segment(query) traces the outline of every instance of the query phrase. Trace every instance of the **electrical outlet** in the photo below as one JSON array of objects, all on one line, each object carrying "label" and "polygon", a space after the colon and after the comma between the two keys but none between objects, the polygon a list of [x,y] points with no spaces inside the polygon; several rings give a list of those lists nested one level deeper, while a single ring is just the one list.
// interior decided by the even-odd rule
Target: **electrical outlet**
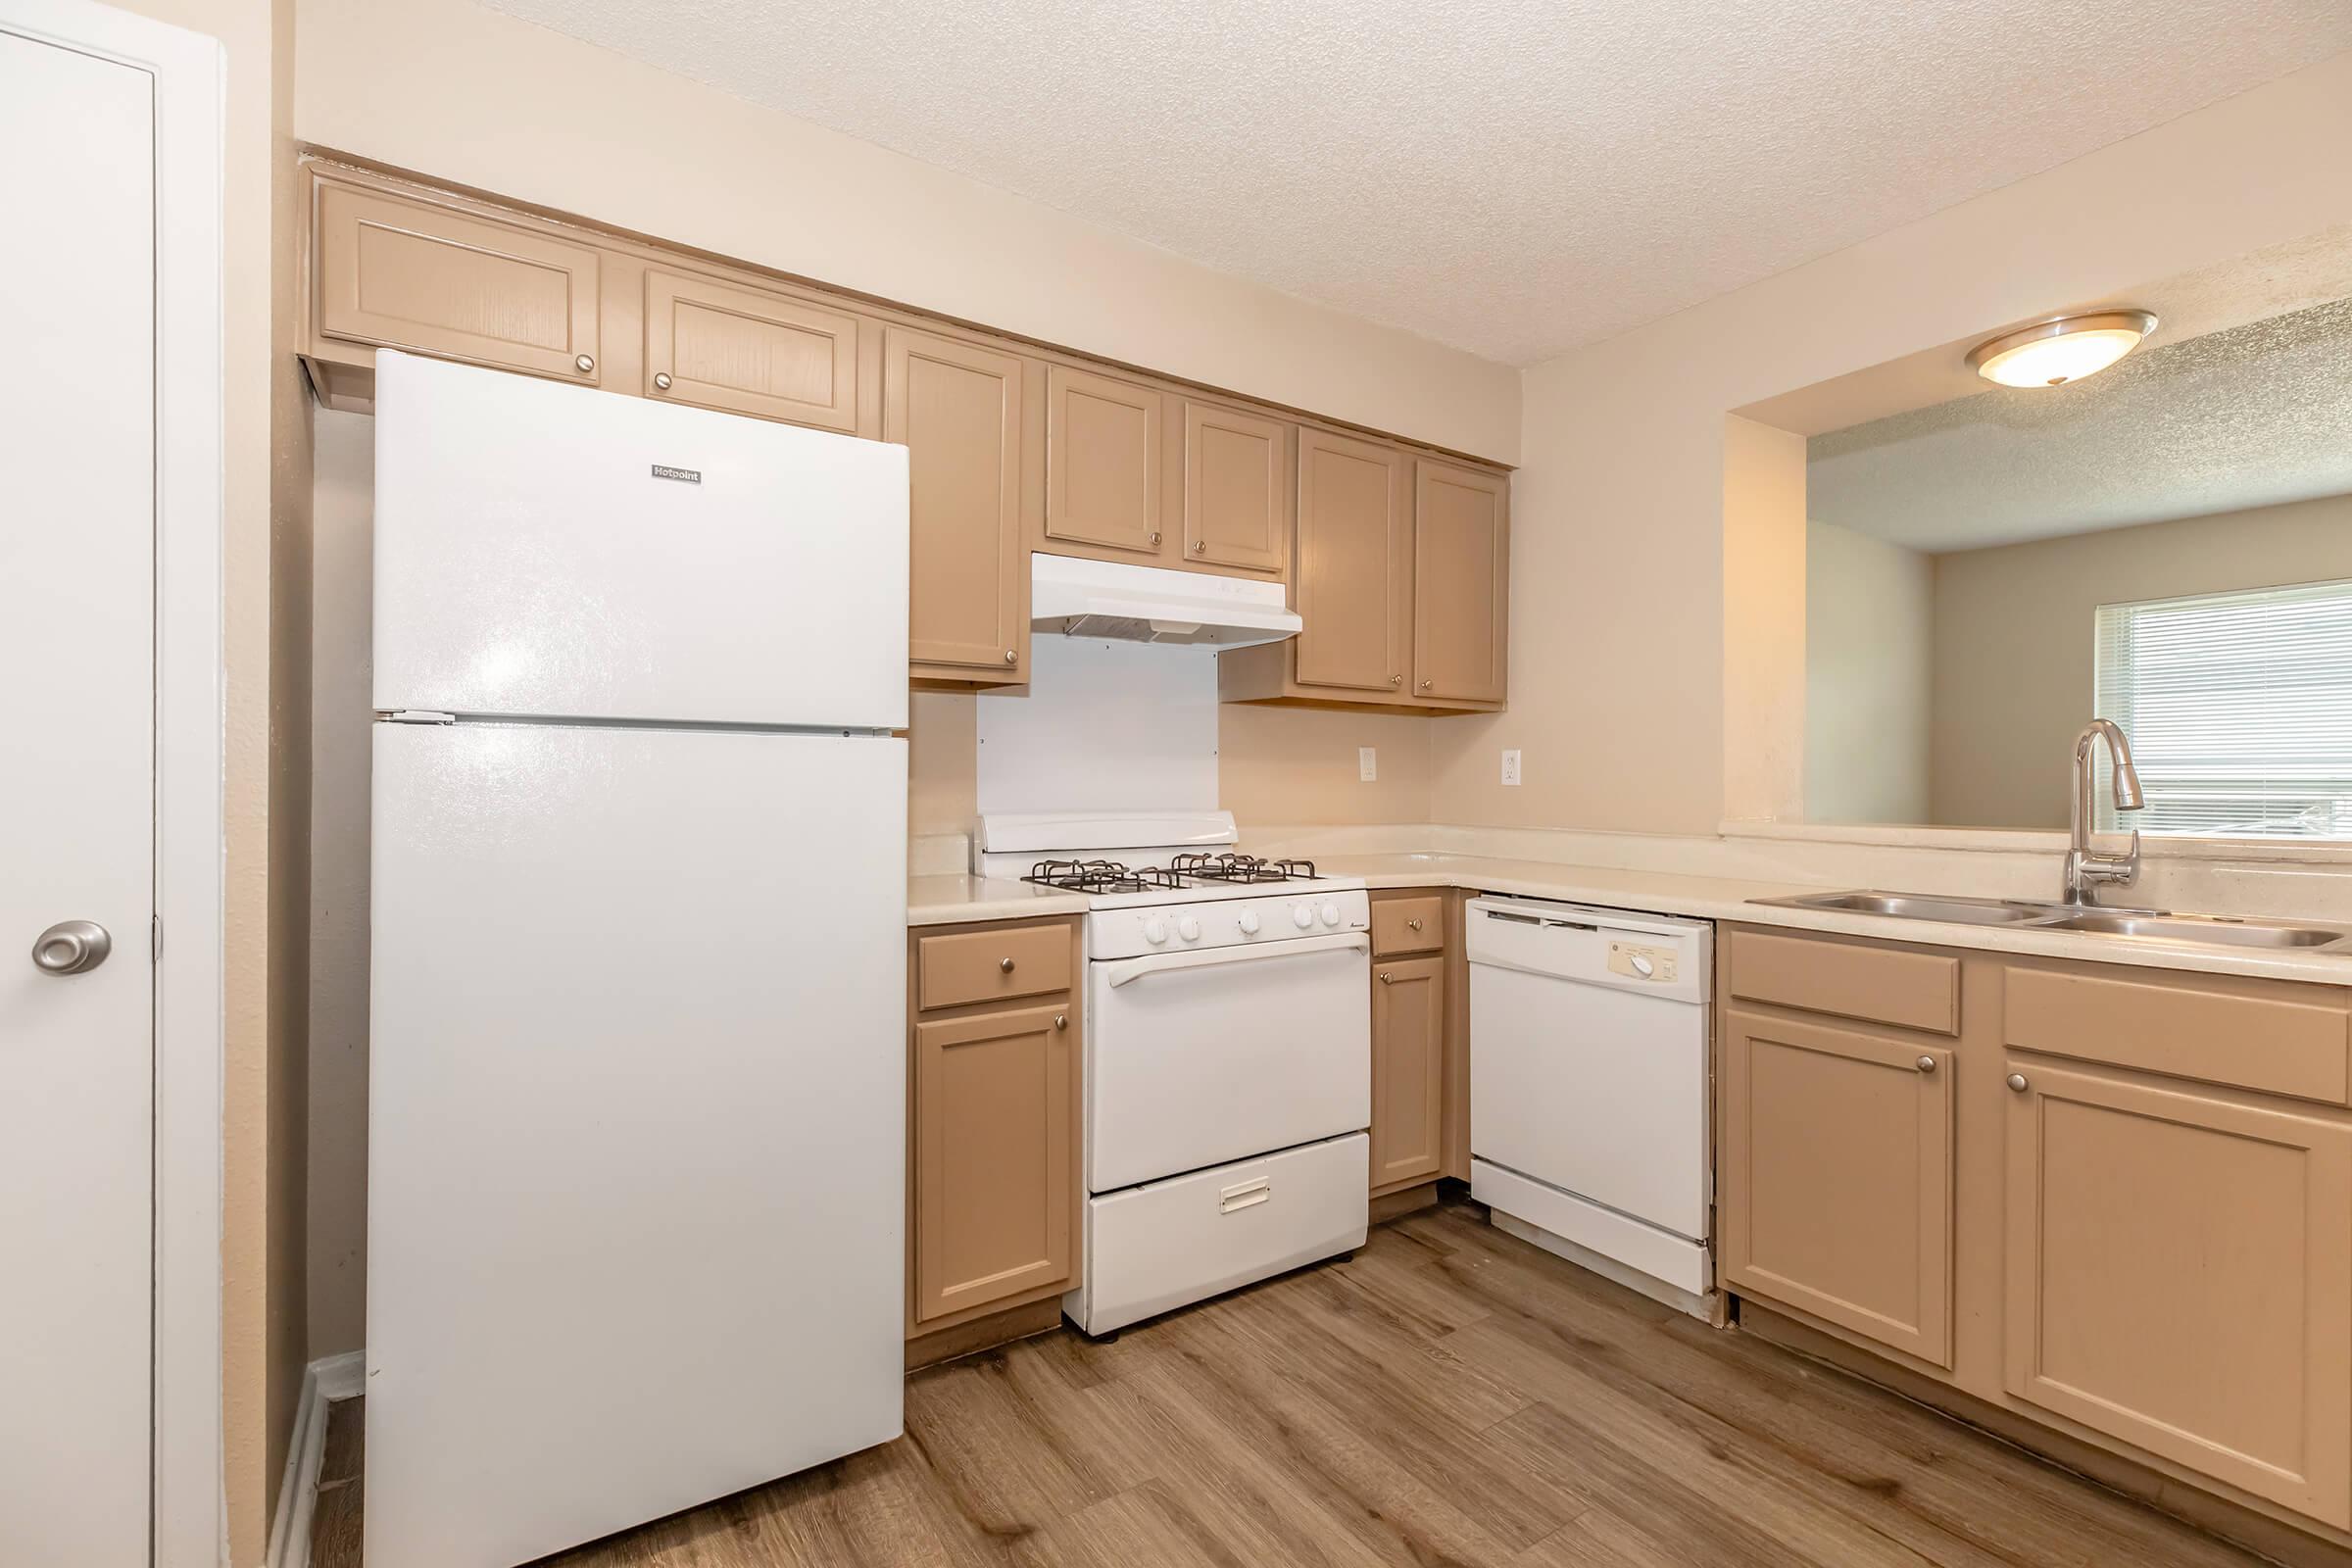
[{"label": "electrical outlet", "polygon": [[1367,746],[1358,749],[1359,781],[1372,782],[1377,780],[1377,764],[1376,748]]},{"label": "electrical outlet", "polygon": [[1507,787],[1518,787],[1521,782],[1521,752],[1517,749],[1503,749],[1500,755],[1500,784]]}]

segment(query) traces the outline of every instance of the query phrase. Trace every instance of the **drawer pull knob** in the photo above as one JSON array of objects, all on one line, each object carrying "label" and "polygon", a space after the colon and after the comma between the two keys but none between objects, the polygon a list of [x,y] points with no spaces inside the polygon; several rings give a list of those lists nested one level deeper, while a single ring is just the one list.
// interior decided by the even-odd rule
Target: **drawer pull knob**
[{"label": "drawer pull knob", "polygon": [[1419,917],[1407,918],[1406,925],[1409,930],[1417,932],[1423,929],[1423,920]]},{"label": "drawer pull knob", "polygon": [[1015,969],[1015,961],[1010,956],[1001,959],[999,966],[1002,972],[1010,973]]},{"label": "drawer pull knob", "polygon": [[1936,1058],[1931,1054],[1923,1054],[1917,1058],[1917,1069],[1924,1074],[1934,1074],[1937,1069]]},{"label": "drawer pull knob", "polygon": [[1066,1030],[1069,1022],[1066,1013],[1057,1013],[1053,1020],[1054,1028],[1058,1031]]},{"label": "drawer pull knob", "polygon": [[2006,1083],[2012,1091],[2022,1093],[2030,1089],[2029,1081],[2025,1075],[2013,1072],[2007,1076]]},{"label": "drawer pull knob", "polygon": [[594,372],[596,362],[593,356],[584,353],[577,356],[574,363],[578,370],[584,374]]}]

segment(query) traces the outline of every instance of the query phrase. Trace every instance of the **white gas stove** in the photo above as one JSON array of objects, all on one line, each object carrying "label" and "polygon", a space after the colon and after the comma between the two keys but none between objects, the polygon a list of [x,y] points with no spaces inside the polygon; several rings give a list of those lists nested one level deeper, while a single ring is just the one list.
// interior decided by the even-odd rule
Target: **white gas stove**
[{"label": "white gas stove", "polygon": [[1087,894],[1084,1166],[1088,1195],[1082,1286],[1064,1298],[1065,1313],[1095,1335],[1360,1245],[1366,1232],[1368,1180],[1370,948],[1368,896],[1360,879],[1320,876],[1309,861],[1261,859],[1234,853],[1235,823],[1226,812],[985,815],[975,836],[975,871]]}]

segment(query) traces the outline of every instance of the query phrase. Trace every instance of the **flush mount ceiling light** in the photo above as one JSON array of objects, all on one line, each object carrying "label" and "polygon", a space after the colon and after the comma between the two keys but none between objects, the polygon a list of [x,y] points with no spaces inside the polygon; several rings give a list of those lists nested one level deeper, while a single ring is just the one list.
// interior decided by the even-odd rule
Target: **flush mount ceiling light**
[{"label": "flush mount ceiling light", "polygon": [[1999,336],[1978,346],[1967,356],[1967,364],[1984,378],[2011,387],[2058,386],[2091,375],[2120,360],[2157,326],[2157,317],[2141,310],[2118,310],[2062,318]]}]

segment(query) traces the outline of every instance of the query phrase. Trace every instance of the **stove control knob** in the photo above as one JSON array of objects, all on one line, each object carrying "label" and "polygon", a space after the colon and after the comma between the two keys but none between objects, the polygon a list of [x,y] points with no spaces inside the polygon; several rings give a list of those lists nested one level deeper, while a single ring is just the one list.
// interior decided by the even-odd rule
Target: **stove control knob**
[{"label": "stove control knob", "polygon": [[1147,919],[1144,923],[1143,933],[1147,942],[1154,946],[1162,944],[1167,940],[1168,933],[1165,921],[1155,916]]},{"label": "stove control knob", "polygon": [[1307,929],[1313,925],[1315,916],[1311,906],[1299,905],[1294,906],[1292,912],[1295,924],[1301,929]]},{"label": "stove control knob", "polygon": [[1179,936],[1186,942],[1197,942],[1200,935],[1200,927],[1197,919],[1191,916],[1186,916],[1179,919],[1177,928]]},{"label": "stove control knob", "polygon": [[1254,936],[1260,931],[1261,923],[1259,915],[1254,910],[1245,910],[1239,915],[1237,924],[1241,933],[1247,936]]},{"label": "stove control knob", "polygon": [[1320,917],[1325,926],[1338,926],[1343,915],[1337,903],[1327,902],[1320,906]]}]

